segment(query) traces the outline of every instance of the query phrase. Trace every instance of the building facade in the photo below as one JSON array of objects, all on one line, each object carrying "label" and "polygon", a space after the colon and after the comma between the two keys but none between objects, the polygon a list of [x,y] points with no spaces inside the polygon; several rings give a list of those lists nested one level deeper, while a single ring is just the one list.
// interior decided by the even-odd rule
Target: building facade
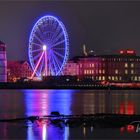
[{"label": "building facade", "polygon": [[136,56],[136,54],[134,50],[122,50],[118,52],[120,53],[119,54],[111,55],[104,55],[90,56],[78,57],[73,60],[77,62],[77,63],[79,71],[77,75],[80,78],[85,78],[100,81],[120,82],[136,82],[140,81],[140,56]]},{"label": "building facade", "polygon": [[8,81],[10,82],[14,82],[18,79],[27,77],[31,77],[31,76],[33,72],[28,62],[26,61],[8,61],[8,67],[7,65],[8,69],[7,67],[8,75]]},{"label": "building facade", "polygon": [[2,42],[0,40],[0,82],[7,82],[7,64],[6,51],[6,45]]},{"label": "building facade", "polygon": [[68,61],[64,67],[63,70],[62,75],[66,75],[75,76],[79,75],[79,65],[77,65],[77,63],[73,61]]}]

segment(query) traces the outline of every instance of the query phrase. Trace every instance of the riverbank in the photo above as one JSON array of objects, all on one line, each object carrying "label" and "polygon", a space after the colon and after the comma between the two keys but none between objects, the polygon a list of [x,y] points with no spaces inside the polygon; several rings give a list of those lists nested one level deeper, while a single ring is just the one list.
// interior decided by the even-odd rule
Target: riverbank
[{"label": "riverbank", "polygon": [[140,90],[140,87],[130,86],[132,87],[125,86],[121,87],[120,85],[120,87],[112,85],[108,85],[94,84],[57,84],[53,83],[49,84],[45,82],[14,82],[16,83],[10,82],[6,82],[8,83],[0,83],[0,89],[89,89],[93,90],[91,89],[104,90],[129,90],[127,89],[136,90]]}]

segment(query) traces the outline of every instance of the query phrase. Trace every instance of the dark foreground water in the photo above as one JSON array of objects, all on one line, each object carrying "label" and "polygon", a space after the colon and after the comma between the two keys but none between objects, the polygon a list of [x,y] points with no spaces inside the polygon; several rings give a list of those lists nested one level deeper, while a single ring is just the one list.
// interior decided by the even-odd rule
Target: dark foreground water
[{"label": "dark foreground water", "polygon": [[[67,115],[73,115],[103,113],[128,114],[131,115],[136,114],[140,114],[140,90],[116,90],[112,91],[100,90],[0,90],[0,119],[23,117],[36,115],[38,116],[49,115],[53,111],[58,111],[62,114]],[[119,128],[106,128],[106,129],[90,127],[74,127],[74,128],[63,126],[65,127],[59,127],[45,123],[41,125],[38,125],[34,123],[21,123],[13,122],[15,123],[7,122],[0,122],[0,140],[14,139],[21,140],[19,139],[36,140],[65,140],[70,139],[74,140],[87,139],[114,139],[112,140],[119,139],[140,139],[140,132],[135,132],[131,133],[125,132],[121,133]]]}]

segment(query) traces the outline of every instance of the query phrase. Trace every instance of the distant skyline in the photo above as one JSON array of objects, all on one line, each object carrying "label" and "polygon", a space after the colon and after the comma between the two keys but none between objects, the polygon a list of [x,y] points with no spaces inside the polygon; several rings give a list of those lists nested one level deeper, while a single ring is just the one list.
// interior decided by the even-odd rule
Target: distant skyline
[{"label": "distant skyline", "polygon": [[70,45],[70,58],[76,55],[82,55],[82,45],[86,43],[88,50],[93,50],[97,53],[104,54],[110,53],[114,53],[118,50],[123,49],[132,49],[136,50],[137,54],[140,55],[140,1],[135,1],[113,2],[104,0],[99,2],[95,1],[76,1],[78,2],[70,1],[55,1],[51,2],[39,1],[41,2],[33,1],[0,1],[0,40],[4,42],[7,46],[7,58],[10,60],[28,60],[28,43],[30,32],[35,22],[42,16],[49,14],[51,14],[57,17],[63,22],[66,27],[67,31],[69,35]]}]

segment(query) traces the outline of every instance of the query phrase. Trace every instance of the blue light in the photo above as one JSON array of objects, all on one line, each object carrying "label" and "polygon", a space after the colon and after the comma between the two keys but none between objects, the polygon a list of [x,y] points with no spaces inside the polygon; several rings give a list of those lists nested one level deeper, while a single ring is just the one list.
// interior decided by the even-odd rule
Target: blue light
[{"label": "blue light", "polygon": [[25,98],[25,108],[26,116],[39,116],[48,115],[53,111],[58,111],[62,114],[69,115],[72,113],[71,110],[71,105],[72,101],[71,97],[73,93],[73,90],[23,90],[23,91]]},{"label": "blue light", "polygon": [[[35,61],[36,56],[40,56],[41,49],[40,51],[37,47],[41,46],[41,47],[45,45],[43,44],[47,44],[47,49],[47,53],[49,57],[47,62],[49,63],[48,65],[48,69],[51,74],[52,75],[56,76],[61,74],[61,72],[65,64],[68,59],[69,53],[69,42],[68,35],[66,29],[64,25],[59,19],[55,17],[50,15],[46,15],[46,16],[41,17],[34,25],[31,31],[29,39],[29,43],[28,54],[30,63],[33,70],[35,69],[36,63],[36,59]],[[39,65],[39,66],[36,72],[36,75],[40,77],[43,72],[44,68],[39,68],[43,65]],[[43,47],[43,51],[45,49],[46,47]],[[44,67],[45,67],[45,63],[43,66]],[[40,71],[41,70],[43,71]]]}]

